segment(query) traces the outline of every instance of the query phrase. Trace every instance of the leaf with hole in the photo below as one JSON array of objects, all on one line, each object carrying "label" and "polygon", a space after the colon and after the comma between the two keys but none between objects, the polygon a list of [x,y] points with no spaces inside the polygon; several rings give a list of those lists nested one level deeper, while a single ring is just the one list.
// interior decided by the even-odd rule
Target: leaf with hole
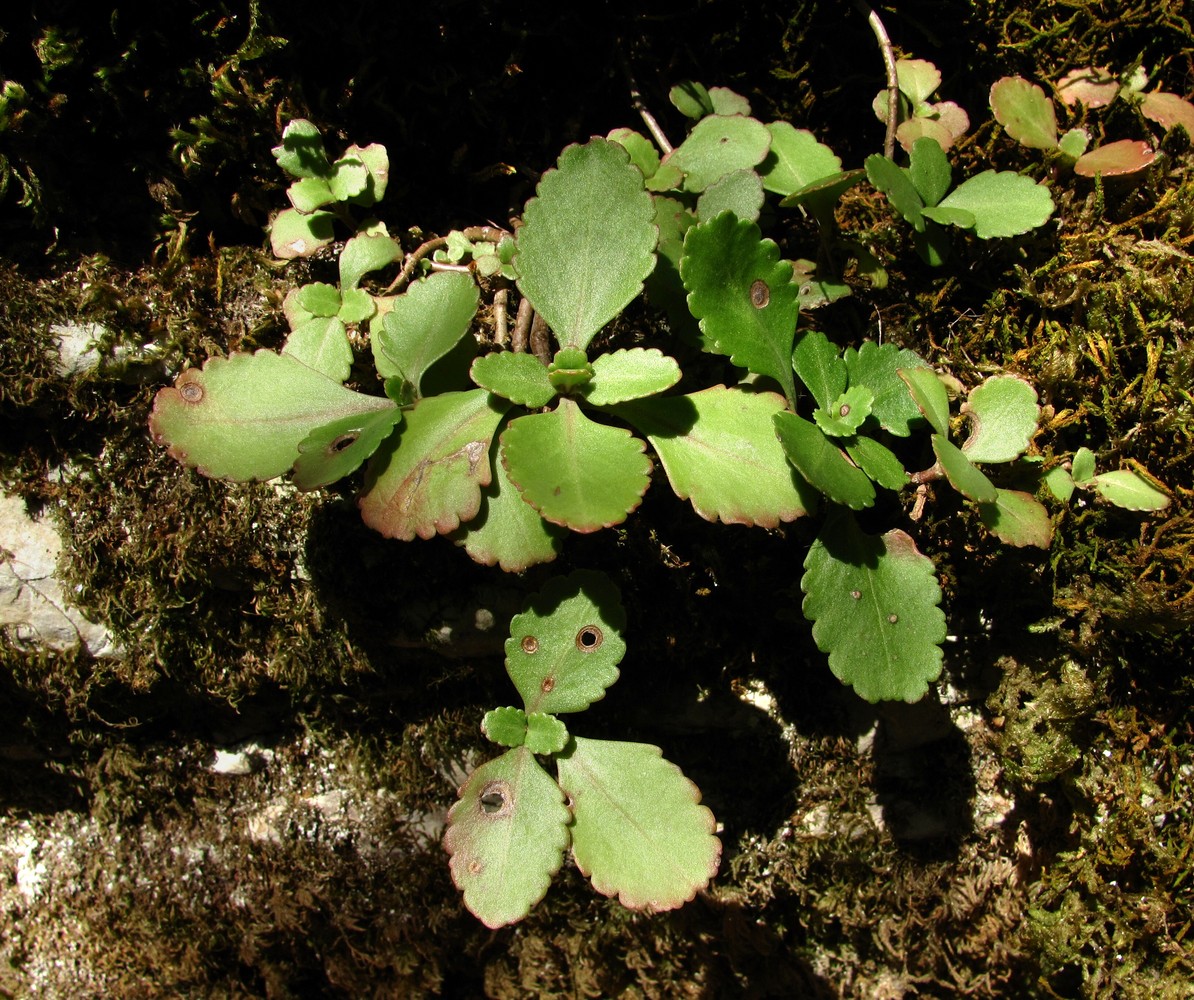
[{"label": "leaf with hole", "polygon": [[388,399],[353,392],[289,355],[262,350],[254,354],[235,354],[227,358],[212,358],[200,369],[188,369],[179,376],[173,387],[158,390],[148,424],[155,440],[167,446],[172,457],[212,478],[238,480],[267,480],[286,473],[299,457],[299,444],[315,430],[341,420],[393,409]]},{"label": "leaf with hole", "polygon": [[930,560],[918,551],[911,537],[898,529],[876,537],[863,533],[849,513],[830,518],[807,554],[802,582],[804,616],[813,622],[813,636],[819,649],[828,654],[833,673],[867,701],[897,700],[918,701],[940,673],[946,629],[945,617],[938,606],[942,595]]},{"label": "leaf with hole", "polygon": [[645,744],[574,738],[569,748],[556,758],[560,785],[573,805],[572,848],[577,865],[601,894],[617,897],[626,908],[655,912],[678,908],[706,886],[718,869],[721,852],[712,812],[700,803],[700,791],[675,765],[663,759],[659,748]]},{"label": "leaf with hole", "polygon": [[773,420],[778,437],[788,458],[808,483],[831,500],[857,510],[873,505],[876,494],[870,478],[850,461],[828,437],[814,424],[791,412],[785,411],[774,414]]},{"label": "leaf with hole", "polygon": [[554,410],[514,418],[501,436],[501,456],[512,482],[516,484],[525,499],[547,520],[585,534],[620,523],[639,505],[650,482],[651,462],[644,453],[646,445],[627,430],[589,420],[575,402],[565,396]]},{"label": "leaf with hole", "polygon": [[700,320],[701,330],[733,363],[775,379],[794,406],[795,392],[792,368],[792,351],[799,305],[791,264],[780,259],[778,246],[771,240],[762,239],[758,225],[726,213],[688,229],[679,271],[689,292],[689,310]]},{"label": "leaf with hole", "polygon": [[407,411],[401,433],[391,436],[370,459],[364,493],[359,502],[364,521],[385,536],[407,541],[450,532],[477,515],[481,502],[481,490],[491,481],[490,442],[508,404],[482,389],[425,397]]},{"label": "leaf with hole", "polygon": [[704,519],[772,528],[816,510],[816,494],[793,471],[770,423],[774,414],[784,409],[784,401],[778,394],[717,386],[686,396],[652,398],[620,405],[615,411],[648,437],[660,460],[674,492],[681,499],[690,499],[695,511]]},{"label": "leaf with hole", "polygon": [[860,385],[851,387],[825,408],[818,408],[813,415],[816,424],[824,434],[834,437],[851,437],[871,414],[874,395],[870,389],[865,386]]},{"label": "leaf with hole", "polygon": [[466,907],[490,929],[520,920],[545,895],[553,875],[559,870],[569,839],[568,823],[572,818],[559,785],[540,767],[529,747],[520,746],[478,767],[460,789],[459,798],[450,811],[443,845],[450,856],[450,868],[454,883],[463,893]]},{"label": "leaf with hole", "polygon": [[581,711],[604,696],[606,689],[620,677],[617,666],[627,650],[622,636],[626,616],[617,590],[604,574],[580,569],[564,577],[555,577],[532,598],[528,607],[512,619],[505,647],[507,672],[522,698],[528,713],[569,713]]},{"label": "leaf with hole", "polygon": [[555,332],[561,346],[584,350],[596,333],[642,291],[643,282],[653,268],[657,235],[652,198],[643,188],[643,176],[632,164],[623,146],[596,137],[585,144],[569,146],[562,152],[556,168],[542,175],[535,197],[526,204],[514,259],[518,288]]},{"label": "leaf with hole", "polygon": [[293,481],[300,490],[310,490],[327,485],[353,473],[371,455],[377,450],[402,419],[402,411],[392,404],[390,408],[343,418],[315,429],[298,445],[299,455],[294,465]]},{"label": "leaf with hole", "polygon": [[1036,430],[1040,412],[1035,389],[1025,381],[1013,376],[993,376],[970,392],[961,412],[970,420],[970,435],[961,448],[964,453],[972,462],[995,463],[1010,462],[1025,452]]}]

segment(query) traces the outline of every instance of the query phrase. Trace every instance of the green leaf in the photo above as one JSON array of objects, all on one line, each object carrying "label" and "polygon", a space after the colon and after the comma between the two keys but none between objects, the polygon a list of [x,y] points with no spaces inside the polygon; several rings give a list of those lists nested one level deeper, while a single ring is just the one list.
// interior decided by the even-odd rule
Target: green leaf
[{"label": "green leaf", "polygon": [[600,355],[593,362],[594,375],[585,393],[586,402],[594,406],[606,406],[657,394],[673,386],[680,380],[681,372],[678,363],[655,348],[631,348]]},{"label": "green leaf", "polygon": [[303,286],[299,289],[296,298],[299,306],[314,316],[327,318],[337,316],[341,303],[340,291],[335,286],[324,283],[312,283]]},{"label": "green leaf", "polygon": [[357,195],[349,199],[353,204],[368,207],[382,200],[387,189],[390,165],[387,150],[383,145],[376,143],[363,147],[353,144],[345,150],[345,157],[354,157],[362,162],[366,168],[368,176],[365,188]]},{"label": "green leaf", "polygon": [[272,153],[281,168],[293,177],[300,178],[322,177],[331,172],[331,165],[326,154],[319,131],[311,122],[303,119],[296,119],[289,122],[284,129],[281,144],[272,149]]},{"label": "green leaf", "polygon": [[898,374],[908,386],[914,401],[935,432],[940,435],[947,436],[949,427],[949,400],[945,385],[933,370],[927,367],[916,367],[898,370]]},{"label": "green leaf", "polygon": [[504,466],[499,460],[496,444],[491,447],[492,480],[482,493],[482,504],[479,514],[453,534],[454,541],[463,546],[473,560],[484,565],[499,565],[504,572],[523,572],[531,566],[554,560],[560,551],[565,529],[546,521],[526,502],[511,481]]},{"label": "green leaf", "polygon": [[526,741],[527,747],[537,754],[545,755],[558,753],[566,747],[570,739],[570,735],[564,724],[552,715],[540,713],[529,714]]},{"label": "green leaf", "polygon": [[853,386],[835,400],[826,408],[816,410],[813,415],[816,424],[824,434],[836,437],[851,437],[871,413],[874,395],[870,389],[865,386]]},{"label": "green leaf", "polygon": [[1072,496],[1075,488],[1075,482],[1070,473],[1063,467],[1057,466],[1047,472],[1041,479],[1052,496],[1062,503],[1068,503]]},{"label": "green leaf", "polygon": [[897,80],[898,88],[908,99],[914,109],[924,103],[939,87],[942,79],[940,72],[931,61],[920,59],[899,59],[896,63]]},{"label": "green leaf", "polygon": [[568,826],[571,816],[559,785],[538,765],[530,749],[522,745],[479,767],[460,789],[458,802],[450,809],[444,846],[450,857],[450,868],[454,883],[463,892],[465,906],[488,927],[495,928],[520,920],[546,893],[552,876],[558,871],[569,840]]},{"label": "green leaf", "polygon": [[891,344],[878,345],[867,340],[857,349],[847,348],[843,356],[848,374],[848,386],[864,385],[875,394],[871,412],[884,429],[897,436],[906,437],[911,433],[913,424],[923,418],[921,412],[900,372],[904,370],[927,367],[927,363],[912,351],[898,348]]},{"label": "green leaf", "polygon": [[298,445],[299,456],[294,465],[293,483],[301,490],[310,490],[327,485],[351,474],[371,455],[377,450],[402,419],[402,412],[396,407],[363,414],[346,417],[315,429]]},{"label": "green leaf", "polygon": [[910,536],[896,529],[877,537],[863,534],[850,514],[829,519],[805,559],[803,615],[813,622],[813,635],[819,649],[828,654],[831,671],[867,701],[895,700],[918,701],[940,673],[946,628],[945,617],[938,606],[942,595],[930,560],[919,552]]},{"label": "green leaf", "polygon": [[652,198],[644,189],[642,174],[630,163],[628,153],[619,145],[597,137],[585,144],[568,146],[561,154],[557,168],[542,175],[535,197],[527,203],[517,238],[517,253],[514,260],[520,290],[555,332],[561,346],[584,349],[596,333],[642,291],[643,282],[653,267],[657,235]]},{"label": "green leaf", "polygon": [[298,180],[289,186],[286,193],[288,199],[295,210],[304,214],[309,214],[322,207],[335,202],[336,197],[326,179],[322,177],[312,177]]},{"label": "green leaf", "polygon": [[740,219],[757,221],[764,201],[763,185],[759,176],[754,170],[743,169],[729,173],[708,187],[699,197],[697,203],[697,216],[700,221],[706,221],[726,211],[731,212]]},{"label": "green leaf", "polygon": [[514,706],[508,706],[491,710],[484,715],[481,726],[482,732],[490,741],[506,747],[519,747],[526,743],[528,721],[526,712]]},{"label": "green leaf", "polygon": [[341,305],[337,315],[340,320],[347,324],[360,324],[370,319],[377,312],[377,306],[373,298],[365,291],[358,288],[343,290]]},{"label": "green leaf", "polygon": [[780,259],[778,245],[761,237],[758,226],[727,213],[688,229],[680,270],[685,285],[689,290],[689,309],[700,321],[702,331],[736,364],[777,380],[791,404],[795,406],[795,388],[792,370],[792,351],[799,305],[791,264]]},{"label": "green leaf", "polygon": [[925,222],[922,213],[924,202],[908,174],[891,160],[879,154],[872,154],[866,158],[864,163],[868,179],[874,186],[885,194],[892,205],[917,232],[924,232]]},{"label": "green leaf", "polygon": [[784,408],[784,400],[776,394],[717,386],[683,397],[658,397],[622,404],[615,411],[647,436],[661,461],[675,494],[681,499],[690,499],[696,512],[704,519],[772,528],[815,510],[816,495],[793,471],[772,428],[772,416]]},{"label": "green leaf", "polygon": [[514,402],[532,409],[543,407],[558,395],[549,378],[547,369],[535,355],[504,351],[489,354],[475,359],[469,375],[477,385]]},{"label": "green leaf", "polygon": [[1092,479],[1095,473],[1095,455],[1089,448],[1082,447],[1074,454],[1071,465],[1073,482],[1078,485],[1084,485]]},{"label": "green leaf", "polygon": [[1056,148],[1058,144],[1058,135],[1055,109],[1052,101],[1039,86],[1017,76],[1000,78],[990,89],[989,101],[995,118],[1017,142],[1027,147],[1048,150]]},{"label": "green leaf", "polygon": [[695,81],[684,81],[673,86],[669,92],[669,101],[685,116],[692,119],[699,119],[714,112],[713,103],[708,91],[703,85]]},{"label": "green leaf", "polygon": [[739,115],[746,116],[750,115],[751,107],[748,100],[742,95],[728,88],[716,86],[708,89],[708,94],[712,104],[713,113],[720,115]]},{"label": "green leaf", "polygon": [[770,150],[759,169],[765,190],[785,196],[791,195],[811,185],[841,173],[841,161],[829,147],[818,141],[811,131],[794,127],[786,122],[773,122],[766,126],[771,136]]},{"label": "green leaf", "polygon": [[512,421],[502,435],[502,460],[511,478],[527,501],[547,520],[585,534],[620,523],[638,506],[650,482],[651,463],[644,453],[645,445],[625,429],[592,422],[571,399],[563,397],[554,411],[523,416]]},{"label": "green leaf", "polygon": [[290,356],[262,349],[258,353],[211,359],[200,369],[188,369],[179,376],[173,387],[158,390],[148,425],[155,440],[167,446],[172,457],[210,477],[240,481],[273,479],[289,470],[299,456],[299,445],[312,431],[341,419],[394,408],[390,400],[353,392]]},{"label": "green leaf", "polygon": [[573,815],[572,833],[573,855],[580,870],[603,895],[614,896],[627,908],[656,912],[679,907],[707,885],[718,869],[722,845],[715,835],[715,820],[709,808],[700,805],[700,791],[674,764],[662,759],[659,748],[644,744],[575,738],[567,750],[556,758],[560,785],[571,800]]},{"label": "green leaf", "polygon": [[381,269],[402,257],[402,250],[398,243],[390,237],[382,235],[357,235],[346,242],[340,254],[339,261],[340,286],[342,290],[356,289],[364,274]]},{"label": "green leaf", "polygon": [[908,484],[908,475],[900,459],[887,447],[867,436],[860,436],[844,440],[842,444],[850,458],[876,483],[888,489],[898,491]]},{"label": "green leaf", "polygon": [[505,642],[506,668],[529,713],[568,713],[581,711],[604,696],[606,689],[620,677],[617,666],[627,650],[622,636],[626,618],[617,589],[603,573],[579,569],[565,577],[554,577],[531,599],[526,609],[511,620],[509,639]]},{"label": "green leaf", "polygon": [[684,173],[684,189],[690,192],[699,193],[735,170],[754,168],[764,160],[770,148],[771,134],[761,122],[749,117],[710,115],[698,122],[681,145],[675,148],[662,162],[666,166],[678,167]]},{"label": "green leaf", "polygon": [[482,488],[491,481],[490,443],[507,404],[481,389],[423,398],[407,412],[401,433],[390,437],[372,457],[360,506],[364,521],[385,536],[408,541],[416,537],[429,538],[438,533],[449,533],[478,514]]},{"label": "green leaf", "polygon": [[619,128],[608,133],[606,137],[609,141],[615,142],[627,150],[631,161],[642,173],[645,178],[651,178],[660,166],[660,155],[654,144],[646,137],[634,130],[627,128]]},{"label": "green leaf", "polygon": [[1047,510],[1035,498],[1024,492],[1002,489],[998,489],[996,499],[993,503],[983,503],[978,506],[979,515],[986,527],[1003,542],[1018,547],[1033,546],[1048,550],[1052,541],[1053,527]]},{"label": "green leaf", "polygon": [[1036,392],[1030,384],[1014,376],[995,376],[987,380],[970,393],[962,411],[971,421],[970,436],[961,448],[970,461],[992,463],[1011,462],[1026,450],[1036,430],[1040,412]]},{"label": "green leaf", "polygon": [[949,190],[953,171],[941,146],[936,140],[929,138],[916,139],[912,146],[908,175],[920,197],[926,206],[936,206]]},{"label": "green leaf", "polygon": [[362,194],[366,190],[369,180],[369,173],[364,163],[356,156],[345,156],[333,163],[332,172],[327,181],[336,201],[344,202]]},{"label": "green leaf", "polygon": [[333,222],[334,216],[327,211],[317,211],[310,214],[303,214],[293,209],[287,209],[277,215],[270,225],[270,237],[272,251],[276,257],[286,260],[312,256],[334,240]]},{"label": "green leaf", "polygon": [[874,504],[875,490],[869,477],[846,458],[835,444],[814,424],[787,410],[774,414],[773,422],[780,441],[790,461],[810,484],[834,502],[843,504],[853,509],[863,509]]},{"label": "green leaf", "polygon": [[866,175],[864,170],[860,168],[835,174],[811,183],[782,199],[780,203],[781,207],[807,206],[825,228],[831,228],[833,207],[845,191],[859,183]]},{"label": "green leaf", "polygon": [[449,355],[467,335],[479,303],[479,291],[471,276],[463,272],[441,271],[412,283],[406,292],[395,297],[390,310],[383,319],[381,330],[370,340],[378,373],[384,378],[402,378],[419,391],[425,375],[435,362]]},{"label": "green leaf", "polygon": [[343,383],[350,373],[353,355],[344,324],[339,319],[315,316],[294,328],[283,346],[282,353],[291,356],[336,382]]},{"label": "green leaf", "polygon": [[557,352],[547,369],[549,381],[557,391],[569,394],[588,385],[592,381],[594,370],[583,350],[572,348],[563,348]]},{"label": "green leaf", "polygon": [[[973,213],[962,209],[937,207],[926,207],[921,211],[924,218],[940,225],[952,225],[958,228],[969,230],[975,228],[977,221]],[[929,262],[934,266],[944,262],[945,253],[937,253],[938,258]]]},{"label": "green leaf", "polygon": [[844,392],[847,384],[847,369],[836,347],[830,342],[825,334],[819,331],[807,331],[799,334],[795,342],[792,358],[793,367],[819,407],[828,408],[835,399]]},{"label": "green leaf", "polygon": [[940,203],[942,208],[960,209],[974,215],[975,221],[974,233],[981,239],[1019,235],[1045,224],[1053,211],[1054,205],[1049,189],[1028,177],[1008,171],[1001,172],[987,170],[963,182]]},{"label": "green leaf", "polygon": [[993,503],[997,497],[997,490],[986,475],[970,462],[963,452],[947,440],[943,435],[933,434],[932,439],[933,450],[949,482],[964,496],[977,503]]},{"label": "green leaf", "polygon": [[1087,151],[1090,140],[1090,134],[1083,128],[1073,128],[1066,132],[1059,140],[1058,147],[1061,154],[1072,162],[1077,160]]},{"label": "green leaf", "polygon": [[1105,499],[1117,506],[1131,511],[1158,511],[1167,507],[1170,501],[1165,494],[1148,483],[1146,479],[1133,471],[1119,470],[1098,474],[1081,485],[1092,487]]}]

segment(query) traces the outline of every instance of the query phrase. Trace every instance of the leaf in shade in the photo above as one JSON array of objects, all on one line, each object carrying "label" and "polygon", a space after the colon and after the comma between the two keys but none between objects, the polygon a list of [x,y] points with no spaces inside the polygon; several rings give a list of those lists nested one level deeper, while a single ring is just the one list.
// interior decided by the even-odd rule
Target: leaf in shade
[{"label": "leaf in shade", "polygon": [[450,811],[443,845],[450,856],[450,868],[454,883],[463,892],[465,906],[487,926],[493,929],[520,920],[545,895],[553,875],[559,870],[569,840],[568,823],[571,817],[559,785],[538,765],[530,748],[522,745],[477,768],[461,788],[459,798]]},{"label": "leaf in shade", "polygon": [[488,459],[491,440],[507,404],[483,389],[425,397],[406,413],[402,432],[391,436],[371,458],[364,492],[359,502],[364,521],[385,536],[410,541],[416,536],[428,539],[437,533],[449,533],[478,514],[482,488],[491,482],[491,467]]},{"label": "leaf in shade", "polygon": [[875,490],[869,477],[846,458],[835,444],[814,424],[791,412],[783,411],[775,414],[773,418],[779,439],[790,461],[808,482],[831,500],[854,509],[863,509],[874,504]]},{"label": "leaf in shade", "polygon": [[499,565],[504,572],[523,572],[531,566],[552,561],[559,553],[566,530],[543,519],[535,509],[525,502],[516,487],[510,482],[508,474],[498,455],[497,443],[491,447],[492,480],[482,493],[482,506],[477,516],[459,528],[452,536],[456,543],[463,546],[473,560],[484,565]]},{"label": "leaf in shade", "polygon": [[1119,81],[1104,67],[1081,67],[1069,71],[1058,81],[1057,92],[1062,102],[1070,106],[1080,102],[1090,108],[1104,107],[1112,102],[1118,94],[1120,88]]},{"label": "leaf in shade", "polygon": [[979,504],[978,509],[981,520],[991,532],[1003,542],[1018,547],[1033,546],[1048,550],[1052,540],[1053,529],[1051,520],[1045,507],[1028,493],[998,488],[995,502]]},{"label": "leaf in shade", "polygon": [[648,437],[661,461],[675,494],[681,499],[690,499],[696,512],[705,519],[773,528],[816,510],[816,494],[793,471],[774,432],[770,419],[785,406],[779,395],[716,386],[687,396],[652,398],[619,405],[615,411]]},{"label": "leaf in shade", "polygon": [[552,412],[523,415],[512,421],[501,436],[501,456],[511,480],[525,499],[547,520],[585,534],[620,523],[639,505],[650,482],[651,462],[644,453],[646,445],[623,428],[597,423],[587,418],[574,401],[565,397]]},{"label": "leaf in shade", "polygon": [[564,577],[552,578],[531,600],[527,608],[511,620],[509,639],[505,642],[506,668],[529,713],[568,713],[581,711],[604,696],[606,689],[619,678],[618,664],[627,650],[622,635],[626,621],[618,590],[604,574],[580,569]]},{"label": "leaf in shade", "polygon": [[338,383],[343,383],[350,373],[353,355],[344,323],[334,317],[313,316],[308,320],[294,327],[284,344],[282,353],[292,356],[304,364]]},{"label": "leaf in shade", "polygon": [[664,158],[662,164],[680,168],[684,175],[684,189],[696,193],[702,192],[726,175],[737,170],[754,168],[764,160],[770,150],[771,134],[763,124],[755,119],[736,115],[708,115],[697,123],[682,144]]},{"label": "leaf in shade", "polygon": [[322,248],[331,244],[334,238],[333,215],[325,210],[304,214],[292,209],[286,209],[276,216],[270,226],[270,238],[272,251],[276,257],[286,260],[312,256]]},{"label": "leaf in shade", "polygon": [[288,471],[299,456],[299,444],[314,431],[337,421],[392,410],[393,404],[388,399],[353,392],[289,355],[264,350],[211,359],[200,369],[188,369],[179,376],[174,386],[158,391],[148,425],[155,440],[167,446],[172,457],[210,477],[240,481],[272,479]]},{"label": "leaf in shade", "polygon": [[949,190],[952,176],[952,169],[942,147],[936,140],[929,138],[917,139],[912,148],[908,175],[922,200],[926,206],[936,206]]},{"label": "leaf in shade", "polygon": [[771,135],[770,152],[759,167],[764,189],[787,197],[815,183],[840,174],[842,162],[830,148],[817,140],[813,133],[805,129],[798,129],[786,122],[773,122],[766,126]]},{"label": "leaf in shade", "polygon": [[757,224],[737,219],[732,213],[726,213],[689,229],[685,239],[685,250],[680,267],[684,284],[689,290],[689,308],[700,321],[702,331],[736,364],[776,380],[793,406],[796,399],[791,357],[800,302],[791,264],[780,259],[778,245],[762,238]]},{"label": "leaf in shade", "polygon": [[1155,159],[1156,154],[1146,142],[1124,139],[1104,145],[1082,155],[1074,165],[1074,172],[1080,176],[1093,177],[1097,175],[1108,176],[1121,176],[1133,174],[1146,169]]},{"label": "leaf in shade", "polygon": [[899,371],[927,366],[925,361],[913,352],[890,344],[878,345],[867,340],[857,349],[847,348],[843,356],[847,370],[849,387],[864,385],[873,392],[872,414],[884,429],[897,436],[906,437],[911,433],[913,424],[924,418]]},{"label": "leaf in shade", "polygon": [[1074,454],[1071,465],[1073,482],[1078,485],[1083,485],[1089,482],[1095,474],[1095,454],[1088,448],[1082,447]]},{"label": "leaf in shade", "polygon": [[627,908],[655,912],[673,909],[692,899],[718,871],[721,852],[714,816],[707,807],[700,805],[700,791],[675,765],[663,759],[658,747],[645,744],[574,738],[568,749],[557,757],[559,783],[571,801],[573,820],[571,829],[573,852],[577,865],[600,893],[617,898]]},{"label": "leaf in shade", "polygon": [[1155,92],[1145,96],[1141,102],[1140,109],[1142,115],[1170,130],[1179,125],[1183,126],[1189,135],[1194,139],[1194,104],[1172,93]]},{"label": "leaf in shade", "polygon": [[1142,476],[1130,470],[1119,470],[1095,475],[1081,485],[1092,487],[1105,499],[1117,506],[1131,511],[1159,511],[1169,506],[1169,499],[1162,491],[1153,486]]},{"label": "leaf in shade", "polygon": [[306,119],[294,119],[288,123],[283,132],[281,144],[271,150],[280,167],[291,176],[298,178],[323,177],[330,173],[331,165],[324,148],[318,128]]},{"label": "leaf in shade", "polygon": [[821,331],[807,331],[799,334],[795,342],[792,358],[794,370],[812,395],[819,408],[828,408],[833,401],[844,392],[847,384],[847,368],[837,349]]},{"label": "leaf in shade", "polygon": [[909,175],[892,160],[879,154],[873,154],[867,157],[864,164],[869,182],[886,195],[891,204],[916,231],[921,232],[925,231],[925,221],[922,213],[924,202]]},{"label": "leaf in shade", "polygon": [[584,350],[595,334],[642,291],[643,283],[654,267],[657,232],[654,222],[655,205],[643,186],[643,175],[632,164],[623,146],[595,137],[585,144],[568,146],[561,154],[556,168],[542,175],[535,197],[526,204],[514,259],[518,288],[555,332],[561,346]]},{"label": "leaf in shade", "polygon": [[919,552],[910,536],[897,529],[878,537],[860,531],[852,515],[843,513],[829,519],[807,555],[801,586],[804,593],[803,614],[813,622],[813,636],[819,649],[828,654],[832,672],[867,701],[898,700],[917,702],[940,673],[943,659],[940,646],[946,635],[946,618],[938,606],[942,595],[930,560]]},{"label": "leaf in shade", "polygon": [[726,211],[732,212],[737,218],[757,222],[764,200],[763,184],[755,170],[741,169],[728,174],[708,187],[698,198],[696,209],[698,221],[706,221]]},{"label": "leaf in shade", "polygon": [[1027,147],[1048,150],[1056,148],[1058,144],[1058,130],[1053,102],[1040,87],[1021,77],[1002,77],[991,86],[989,97],[990,105],[996,119],[1018,143]]}]

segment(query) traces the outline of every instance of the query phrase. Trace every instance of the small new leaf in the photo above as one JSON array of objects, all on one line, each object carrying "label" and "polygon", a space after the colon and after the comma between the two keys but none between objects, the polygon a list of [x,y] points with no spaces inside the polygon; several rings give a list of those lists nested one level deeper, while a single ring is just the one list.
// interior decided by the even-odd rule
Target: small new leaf
[{"label": "small new leaf", "polygon": [[864,385],[853,386],[835,400],[826,408],[818,408],[813,415],[816,424],[825,434],[835,437],[851,437],[871,413],[874,400],[874,393]]},{"label": "small new leaf", "polygon": [[506,747],[518,747],[527,742],[528,717],[525,711],[512,705],[491,710],[483,717],[481,728],[484,735],[493,742]]}]

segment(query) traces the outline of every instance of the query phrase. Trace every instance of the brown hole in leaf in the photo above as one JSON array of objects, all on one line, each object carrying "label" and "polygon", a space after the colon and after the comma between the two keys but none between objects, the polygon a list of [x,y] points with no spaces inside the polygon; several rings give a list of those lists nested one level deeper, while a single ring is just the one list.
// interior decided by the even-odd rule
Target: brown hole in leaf
[{"label": "brown hole in leaf", "polygon": [[513,800],[511,787],[505,779],[496,779],[488,782],[483,786],[479,799],[480,811],[487,816],[498,817],[511,815]]},{"label": "brown hole in leaf", "polygon": [[204,397],[204,390],[201,384],[193,381],[189,381],[179,387],[179,393],[184,401],[191,404],[196,404],[201,402]]},{"label": "brown hole in leaf", "polygon": [[327,453],[330,455],[338,454],[342,452],[352,445],[360,436],[360,431],[352,431],[341,435],[334,439],[327,447]]},{"label": "brown hole in leaf", "polygon": [[761,309],[768,305],[770,296],[770,290],[766,283],[762,280],[758,279],[751,285],[750,292],[751,302],[755,308]]},{"label": "brown hole in leaf", "polygon": [[537,638],[531,635],[526,635],[521,642],[521,647],[524,652],[528,654],[533,654],[538,651],[539,645]]},{"label": "brown hole in leaf", "polygon": [[556,683],[554,676],[549,676],[544,679],[541,684],[541,691],[546,694],[551,692],[554,688]]},{"label": "brown hole in leaf", "polygon": [[586,625],[578,631],[575,642],[578,650],[582,652],[593,652],[603,643],[603,634],[600,628],[595,625]]}]

